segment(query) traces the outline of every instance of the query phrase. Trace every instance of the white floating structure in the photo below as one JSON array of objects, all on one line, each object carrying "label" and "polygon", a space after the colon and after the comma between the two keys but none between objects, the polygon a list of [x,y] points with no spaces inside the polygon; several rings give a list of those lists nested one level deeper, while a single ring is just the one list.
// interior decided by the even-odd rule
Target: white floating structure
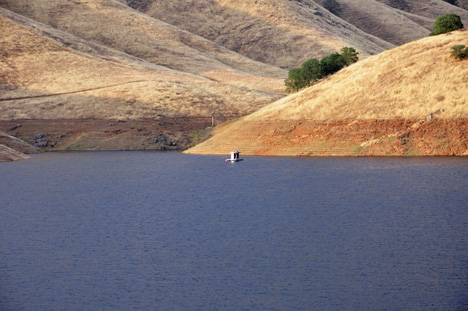
[{"label": "white floating structure", "polygon": [[230,159],[226,159],[225,162],[236,162],[243,161],[243,159],[240,159],[239,154],[241,153],[237,151],[231,151],[230,154],[231,154],[231,158]]}]

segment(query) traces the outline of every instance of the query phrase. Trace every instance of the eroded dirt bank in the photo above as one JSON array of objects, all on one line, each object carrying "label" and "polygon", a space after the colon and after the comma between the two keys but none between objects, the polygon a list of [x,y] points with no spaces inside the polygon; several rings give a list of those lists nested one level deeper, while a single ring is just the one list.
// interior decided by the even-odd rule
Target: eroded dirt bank
[{"label": "eroded dirt bank", "polygon": [[234,149],[241,151],[244,155],[316,156],[437,156],[468,155],[468,119],[425,119],[423,120],[354,120],[326,122],[310,122],[306,121],[298,122],[263,122],[249,121],[243,122],[241,126],[235,122],[221,127],[216,130],[213,138],[187,151],[188,153],[211,154],[224,154]]},{"label": "eroded dirt bank", "polygon": [[110,120],[24,120],[0,121],[0,130],[10,135],[18,138],[46,151],[78,151],[101,150],[183,150],[188,148],[200,138],[201,130],[212,125],[212,118],[173,118],[161,117],[160,119],[130,120],[126,121]]},{"label": "eroded dirt bank", "polygon": [[[243,155],[320,156],[437,156],[468,155],[468,119],[434,119],[430,120],[354,120],[326,122],[295,121],[287,122],[245,122],[240,128],[235,121],[216,128],[215,132],[219,132],[216,137],[188,150],[188,153],[209,154],[226,154],[234,149],[241,151]],[[158,120],[153,119],[124,121],[102,120],[28,120],[0,121],[0,130],[47,151],[124,150],[184,150],[203,139],[203,133],[199,129],[211,127],[211,118],[162,118]]]}]

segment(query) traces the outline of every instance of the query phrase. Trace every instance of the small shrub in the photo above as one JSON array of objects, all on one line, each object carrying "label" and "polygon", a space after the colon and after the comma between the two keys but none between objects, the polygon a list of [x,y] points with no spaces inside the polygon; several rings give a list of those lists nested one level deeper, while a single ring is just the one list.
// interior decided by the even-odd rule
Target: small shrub
[{"label": "small shrub", "polygon": [[439,16],[436,20],[434,24],[433,32],[429,34],[431,35],[429,36],[436,35],[437,35],[450,32],[456,30],[461,29],[464,27],[462,22],[460,16],[453,14],[446,14],[442,16]]},{"label": "small shrub", "polygon": [[323,3],[323,7],[329,11],[331,13],[337,16],[340,16],[342,9],[340,3],[335,0],[325,0]]},{"label": "small shrub", "polygon": [[451,47],[451,55],[460,60],[462,60],[466,58],[468,58],[468,47],[467,47],[464,45],[456,45]]},{"label": "small shrub", "polygon": [[451,4],[455,6],[458,6],[459,2],[458,4],[458,0],[442,0],[444,1]]}]

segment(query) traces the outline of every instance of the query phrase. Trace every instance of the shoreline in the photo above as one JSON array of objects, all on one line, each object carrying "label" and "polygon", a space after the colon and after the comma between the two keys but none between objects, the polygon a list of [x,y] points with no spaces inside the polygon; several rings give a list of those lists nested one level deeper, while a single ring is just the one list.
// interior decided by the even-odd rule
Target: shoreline
[{"label": "shoreline", "polygon": [[[203,117],[182,118],[172,117],[162,117],[158,119],[130,120],[8,120],[0,120],[0,144],[23,154],[13,156],[13,152],[4,148],[0,153],[0,161],[8,161],[27,158],[26,154],[42,152],[93,151],[128,151],[171,150],[191,154],[226,155],[233,149],[239,150],[243,156],[290,156],[313,157],[407,157],[468,156],[468,119],[437,119],[428,121],[414,120],[364,120],[316,121],[250,122],[243,128],[235,128],[236,121],[223,124],[212,128],[211,119]],[[233,141],[228,133],[233,125],[236,131],[242,134],[243,139]],[[217,139],[216,145],[209,139],[213,132],[221,132],[223,140]]]}]

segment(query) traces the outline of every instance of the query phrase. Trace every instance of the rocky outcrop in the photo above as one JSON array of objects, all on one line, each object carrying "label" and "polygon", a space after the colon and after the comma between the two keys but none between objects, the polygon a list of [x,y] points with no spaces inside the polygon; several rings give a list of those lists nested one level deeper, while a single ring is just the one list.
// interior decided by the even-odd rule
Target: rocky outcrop
[{"label": "rocky outcrop", "polygon": [[[0,121],[0,129],[10,134],[5,136],[17,136],[27,141],[32,145],[19,141],[25,145],[36,150],[41,149],[47,151],[77,151],[100,150],[183,150],[188,148],[192,142],[193,136],[197,135],[198,142],[202,130],[212,125],[212,117],[185,118],[177,117],[172,118],[160,116],[156,119],[128,120],[109,120],[85,119],[68,120],[64,119],[54,120],[18,120],[14,123],[22,126],[12,126],[10,121]],[[11,145],[12,149],[21,150]]]}]

